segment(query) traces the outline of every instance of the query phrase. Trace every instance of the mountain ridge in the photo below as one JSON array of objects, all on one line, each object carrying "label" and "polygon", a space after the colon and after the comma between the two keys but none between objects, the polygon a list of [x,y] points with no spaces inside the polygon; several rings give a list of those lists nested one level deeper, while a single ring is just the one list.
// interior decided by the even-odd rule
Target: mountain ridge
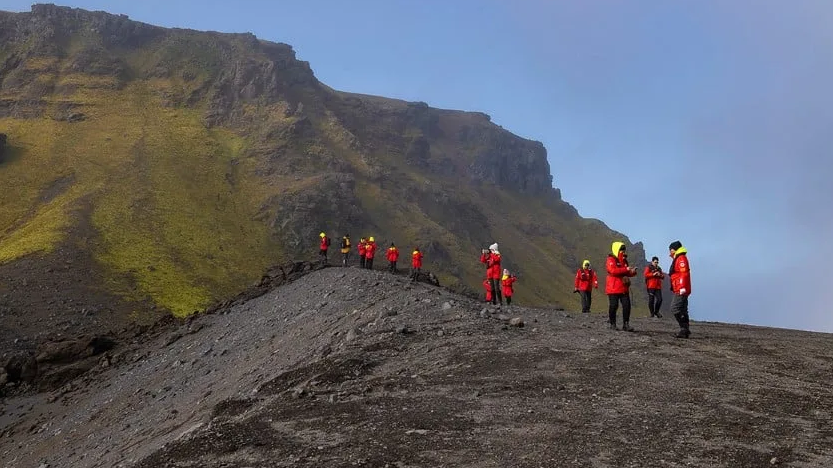
[{"label": "mountain ridge", "polygon": [[[30,13],[0,13],[0,132],[7,134],[6,153],[0,165],[0,181],[16,190],[2,195],[0,214],[0,291],[9,295],[8,312],[28,334],[23,315],[33,314],[87,323],[93,319],[78,316],[81,309],[101,310],[100,322],[140,316],[155,308],[183,316],[232,296],[257,280],[268,266],[293,257],[314,257],[317,233],[324,230],[334,237],[350,232],[355,243],[361,235],[374,235],[382,245],[421,246],[427,265],[445,285],[480,296],[483,271],[477,260],[479,249],[499,241],[507,267],[521,275],[516,299],[532,305],[560,303],[568,308],[578,301],[571,293],[574,270],[585,257],[601,267],[612,240],[625,240],[637,265],[644,264],[644,249],[600,221],[581,218],[555,187],[544,145],[497,127],[485,113],[431,108],[426,104],[333,90],[317,80],[308,62],[297,60],[292,46],[258,39],[253,35],[164,28],[130,20],[126,16],[50,5],[34,5]],[[26,296],[30,284],[53,284],[42,301]],[[75,268],[90,272],[89,278],[58,275],[70,257]]]}]

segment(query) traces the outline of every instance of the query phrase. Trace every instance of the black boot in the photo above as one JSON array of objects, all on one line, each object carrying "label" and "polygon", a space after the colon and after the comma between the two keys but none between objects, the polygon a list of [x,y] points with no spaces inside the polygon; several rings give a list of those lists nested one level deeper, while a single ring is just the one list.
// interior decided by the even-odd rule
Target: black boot
[{"label": "black boot", "polygon": [[609,329],[612,330],[618,330],[616,323],[612,322],[610,322],[609,325]]},{"label": "black boot", "polygon": [[630,328],[629,322],[623,322],[623,324],[622,331],[626,331],[631,332],[635,331],[631,326]]}]

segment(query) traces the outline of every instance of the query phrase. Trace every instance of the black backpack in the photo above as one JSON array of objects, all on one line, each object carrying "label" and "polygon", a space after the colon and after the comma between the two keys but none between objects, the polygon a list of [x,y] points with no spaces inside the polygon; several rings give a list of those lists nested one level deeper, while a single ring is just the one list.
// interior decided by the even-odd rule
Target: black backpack
[{"label": "black backpack", "polygon": [[328,236],[326,239],[326,245],[329,246],[331,245],[331,240]]}]

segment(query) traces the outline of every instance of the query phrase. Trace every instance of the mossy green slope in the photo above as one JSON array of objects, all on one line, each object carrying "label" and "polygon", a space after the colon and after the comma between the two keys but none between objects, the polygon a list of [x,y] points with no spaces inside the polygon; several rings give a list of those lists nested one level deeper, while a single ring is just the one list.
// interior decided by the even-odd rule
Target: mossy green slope
[{"label": "mossy green slope", "polygon": [[600,267],[611,241],[623,238],[600,223],[582,219],[549,186],[549,168],[542,145],[513,136],[480,114],[435,110],[420,104],[335,92],[317,81],[306,63],[297,61],[289,46],[262,42],[250,35],[230,35],[158,28],[111,15],[41,5],[28,14],[0,13],[0,31],[20,31],[25,23],[49,25],[20,34],[0,36],[0,132],[8,134],[9,153],[0,164],[0,184],[11,189],[0,192],[0,263],[9,264],[31,254],[49,261],[49,252],[68,241],[67,234],[85,216],[92,228],[91,256],[110,274],[104,287],[128,301],[149,300],[182,316],[236,293],[257,279],[268,265],[293,257],[312,256],[318,231],[375,235],[382,244],[393,241],[406,249],[419,244],[427,254],[426,263],[445,283],[480,291],[483,270],[478,261],[479,249],[498,240],[508,267],[522,274],[517,298],[529,304],[561,303],[573,307],[572,281],[575,265],[587,256]]}]

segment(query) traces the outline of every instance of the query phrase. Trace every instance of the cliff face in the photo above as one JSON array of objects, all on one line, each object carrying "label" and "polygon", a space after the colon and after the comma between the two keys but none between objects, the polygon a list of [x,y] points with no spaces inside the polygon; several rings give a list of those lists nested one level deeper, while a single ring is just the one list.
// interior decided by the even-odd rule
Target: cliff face
[{"label": "cliff face", "polygon": [[[0,193],[0,289],[10,295],[10,311],[37,310],[52,316],[65,316],[81,309],[112,310],[114,317],[155,307],[184,315],[232,294],[256,280],[267,266],[290,257],[313,256],[319,230],[336,237],[374,235],[383,247],[394,241],[406,252],[417,244],[426,254],[426,264],[445,284],[479,293],[483,268],[478,262],[479,249],[499,241],[507,268],[520,274],[516,300],[529,304],[560,303],[569,307],[577,303],[571,292],[574,270],[584,257],[601,267],[612,240],[627,239],[595,220],[582,219],[554,187],[544,145],[512,135],[481,113],[434,109],[425,104],[334,91],[318,81],[307,62],[297,60],[291,46],[262,41],[249,34],[227,34],[155,27],[116,15],[38,4],[28,13],[0,13],[0,131],[8,136],[0,162],[0,183],[16,189]],[[69,261],[89,274],[52,276],[55,284],[35,300],[26,290]],[[644,253],[637,244],[630,255],[644,263]]]}]

